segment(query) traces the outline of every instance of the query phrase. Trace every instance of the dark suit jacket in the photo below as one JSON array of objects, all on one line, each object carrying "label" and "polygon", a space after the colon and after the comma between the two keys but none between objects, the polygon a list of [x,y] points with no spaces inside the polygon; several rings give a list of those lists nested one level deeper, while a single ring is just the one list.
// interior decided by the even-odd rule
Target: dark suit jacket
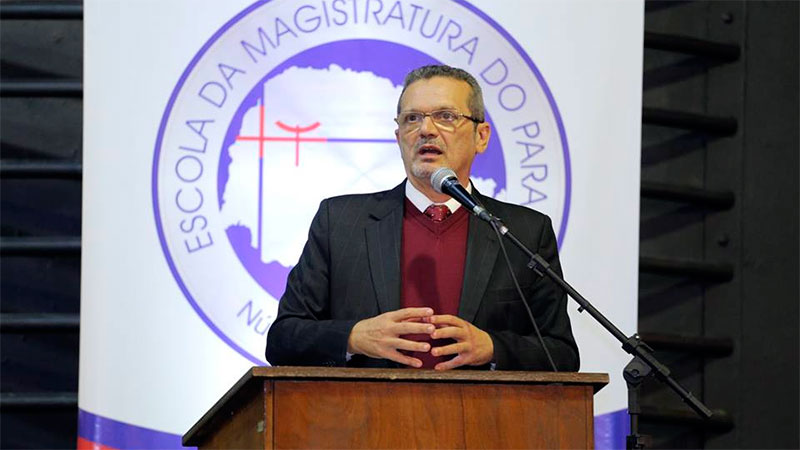
[{"label": "dark suit jacket", "polygon": [[[284,296],[280,300],[277,318],[269,330],[266,351],[267,360],[274,365],[313,365],[367,367],[399,367],[395,362],[356,355],[346,362],[347,342],[351,329],[358,321],[400,308],[401,238],[405,191],[402,183],[392,190],[371,194],[349,195],[324,200],[312,222],[308,239],[298,263],[291,271]],[[551,370],[527,313],[514,286],[495,234],[490,226],[471,214],[469,221],[465,271],[458,315],[488,333],[493,341],[497,370]],[[559,371],[578,371],[579,358],[566,309],[566,296],[552,281],[539,277],[526,266],[527,260],[520,250],[506,244],[512,266],[538,324],[543,338]],[[504,222],[523,243],[546,259],[557,273],[561,273],[556,240],[548,217],[531,209],[494,200],[474,192],[475,197]]]}]

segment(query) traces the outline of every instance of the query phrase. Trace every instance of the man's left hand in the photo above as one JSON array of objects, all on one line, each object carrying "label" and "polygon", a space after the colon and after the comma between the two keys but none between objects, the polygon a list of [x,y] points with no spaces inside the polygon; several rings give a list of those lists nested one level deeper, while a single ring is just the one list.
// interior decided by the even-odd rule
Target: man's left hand
[{"label": "man's left hand", "polygon": [[494,350],[492,340],[489,334],[457,316],[449,315],[434,315],[423,319],[423,321],[434,324],[438,327],[430,336],[434,339],[452,339],[457,341],[453,344],[434,348],[430,351],[433,356],[458,355],[451,360],[437,364],[434,370],[446,370],[465,365],[479,366],[491,362]]}]

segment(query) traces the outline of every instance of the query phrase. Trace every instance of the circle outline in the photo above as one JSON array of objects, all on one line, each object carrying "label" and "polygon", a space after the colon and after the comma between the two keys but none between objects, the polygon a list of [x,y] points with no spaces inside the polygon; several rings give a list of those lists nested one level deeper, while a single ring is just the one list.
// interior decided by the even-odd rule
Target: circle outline
[{"label": "circle outline", "polygon": [[[219,338],[242,356],[258,365],[263,365],[266,361],[255,357],[227,336],[202,309],[187,288],[178,271],[168,247],[161,221],[161,212],[158,199],[158,179],[159,161],[165,130],[177,98],[187,79],[201,59],[215,42],[234,25],[255,10],[273,0],[258,0],[228,20],[208,39],[191,60],[179,78],[169,98],[159,125],[153,157],[152,180],[151,184],[154,218],[160,243],[169,268],[181,291],[202,320]],[[562,144],[565,172],[565,197],[561,224],[557,236],[557,243],[559,250],[564,242],[571,200],[571,164],[569,156],[569,147],[560,113],[551,92],[540,71],[520,45],[505,29],[485,13],[465,0],[451,0],[475,14],[491,26],[512,45],[533,72],[544,92],[557,124]]]}]

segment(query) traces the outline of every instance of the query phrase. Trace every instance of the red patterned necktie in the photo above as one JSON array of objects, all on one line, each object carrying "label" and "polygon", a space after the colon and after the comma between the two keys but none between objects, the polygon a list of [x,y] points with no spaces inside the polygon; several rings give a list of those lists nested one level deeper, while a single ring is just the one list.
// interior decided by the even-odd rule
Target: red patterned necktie
[{"label": "red patterned necktie", "polygon": [[442,204],[431,204],[424,212],[425,215],[435,222],[440,223],[444,220],[451,215],[451,211],[446,205]]}]

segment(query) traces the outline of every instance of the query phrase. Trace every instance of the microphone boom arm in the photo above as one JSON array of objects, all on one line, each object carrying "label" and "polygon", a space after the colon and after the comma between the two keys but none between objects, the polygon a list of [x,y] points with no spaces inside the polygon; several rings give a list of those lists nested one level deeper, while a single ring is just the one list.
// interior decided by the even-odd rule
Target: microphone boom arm
[{"label": "microphone boom arm", "polygon": [[670,376],[670,370],[653,356],[651,348],[641,340],[638,333],[628,337],[600,312],[584,297],[560,276],[550,268],[549,263],[539,255],[531,251],[508,230],[499,219],[492,216],[494,221],[507,230],[500,233],[531,259],[527,266],[540,276],[547,276],[563,289],[573,300],[579,304],[578,312],[586,311],[622,344],[623,350],[644,362],[653,372],[658,379],[666,384],[680,396],[682,400],[703,417],[707,419],[713,415],[712,411]]},{"label": "microphone boom arm", "polygon": [[[604,328],[620,342],[624,351],[634,357],[622,372],[628,386],[628,412],[630,416],[631,434],[627,436],[626,448],[644,448],[645,437],[638,433],[638,417],[641,412],[638,401],[640,385],[648,375],[654,374],[659,380],[667,385],[680,396],[682,400],[704,418],[709,419],[713,414],[711,410],[670,376],[670,370],[656,359],[650,347],[642,341],[638,333],[628,337],[601,313],[584,297],[553,270],[545,259],[530,250],[512,234],[499,218],[494,216],[488,211],[460,184],[454,171],[445,167],[436,170],[431,177],[431,184],[437,192],[449,195],[467,208],[474,214],[491,225],[497,233],[505,256],[505,250],[502,245],[502,237],[508,239],[530,259],[526,266],[541,277],[548,277],[565,291],[579,305],[578,312],[586,311]],[[546,351],[532,314],[531,319]],[[548,357],[556,370],[548,351]]]}]

